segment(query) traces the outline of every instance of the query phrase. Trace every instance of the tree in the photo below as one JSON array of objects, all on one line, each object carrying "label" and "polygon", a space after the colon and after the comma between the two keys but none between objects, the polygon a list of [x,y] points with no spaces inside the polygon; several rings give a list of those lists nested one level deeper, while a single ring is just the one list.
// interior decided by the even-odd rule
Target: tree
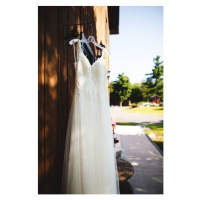
[{"label": "tree", "polygon": [[148,97],[147,92],[148,94],[147,90],[148,92],[147,84],[146,86],[144,79],[141,83],[141,88],[140,86],[143,98],[143,101],[148,101]]},{"label": "tree", "polygon": [[141,88],[139,83],[136,83],[132,85],[132,90],[130,98],[132,103],[137,103],[143,100],[143,97]]},{"label": "tree", "polygon": [[110,88],[110,93],[113,93],[113,86],[114,82],[110,82],[109,86]]},{"label": "tree", "polygon": [[131,94],[131,90],[132,86],[128,77],[124,75],[124,73],[120,74],[118,74],[117,80],[111,83],[110,86],[110,90],[111,94],[115,100],[119,101],[120,102],[120,106],[122,106],[122,103],[129,98]]},{"label": "tree", "polygon": [[163,70],[164,66],[162,65],[163,63],[163,61],[160,62],[160,56],[157,56],[157,57],[153,59],[153,61],[155,64],[153,70],[152,68],[152,73],[146,74],[144,74],[150,77],[147,77],[145,84],[147,88],[147,93],[148,97],[149,97],[155,94],[158,95],[163,99]]}]

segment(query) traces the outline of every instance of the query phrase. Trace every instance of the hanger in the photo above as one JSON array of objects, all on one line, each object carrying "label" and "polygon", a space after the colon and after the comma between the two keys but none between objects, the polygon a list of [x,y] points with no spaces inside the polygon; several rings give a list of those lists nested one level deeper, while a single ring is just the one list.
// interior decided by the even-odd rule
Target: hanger
[{"label": "hanger", "polygon": [[90,43],[91,42],[95,45],[101,49],[104,49],[109,56],[110,54],[107,49],[103,47],[97,43],[96,44],[95,38],[91,35],[87,38],[89,39],[80,39],[82,40],[78,39],[73,39],[68,43],[71,45],[72,45],[76,42],[78,41],[86,43]]}]

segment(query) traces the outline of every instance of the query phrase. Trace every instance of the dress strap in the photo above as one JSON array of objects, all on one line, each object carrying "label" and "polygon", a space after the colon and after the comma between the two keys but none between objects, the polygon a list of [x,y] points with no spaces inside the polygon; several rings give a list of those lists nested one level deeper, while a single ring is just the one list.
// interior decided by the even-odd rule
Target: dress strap
[{"label": "dress strap", "polygon": [[77,61],[79,61],[79,56],[82,50],[81,45],[81,43],[79,39],[78,41],[77,54]]},{"label": "dress strap", "polygon": [[75,43],[73,42],[74,55],[75,64],[77,62],[75,52]]}]

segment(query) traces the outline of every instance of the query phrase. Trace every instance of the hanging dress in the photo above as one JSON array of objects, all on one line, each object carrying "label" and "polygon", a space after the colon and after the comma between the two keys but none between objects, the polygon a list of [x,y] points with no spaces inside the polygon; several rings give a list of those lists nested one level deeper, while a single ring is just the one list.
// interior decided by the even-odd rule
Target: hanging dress
[{"label": "hanging dress", "polygon": [[84,54],[81,47],[81,42],[78,40],[77,53],[77,60],[75,54],[75,46],[73,45],[74,49],[75,63],[75,89],[72,104],[70,110],[66,136],[64,157],[61,192],[63,194],[120,194],[118,173],[114,148],[114,141],[112,132],[110,111],[107,87],[107,70],[105,66],[104,50],[102,50],[102,56],[91,65],[88,59]]}]

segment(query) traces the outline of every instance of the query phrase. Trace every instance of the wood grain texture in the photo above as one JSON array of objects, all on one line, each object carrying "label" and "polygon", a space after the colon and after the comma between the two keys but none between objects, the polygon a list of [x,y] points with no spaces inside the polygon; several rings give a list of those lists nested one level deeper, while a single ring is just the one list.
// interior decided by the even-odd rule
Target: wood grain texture
[{"label": "wood grain texture", "polygon": [[68,84],[67,71],[68,67],[67,62],[68,54],[68,50],[66,47],[64,51],[64,47],[63,39],[64,35],[64,25],[66,25],[68,20],[68,13],[69,7],[65,6],[61,6],[63,7],[59,7],[59,17],[58,26],[59,42],[58,40],[59,46],[59,55],[58,59],[59,59],[58,80],[58,122],[57,145],[58,149],[57,153],[58,167],[57,172],[58,176],[58,180],[57,185],[58,183],[58,189],[57,193],[60,193],[61,184],[61,180],[63,164],[65,141],[66,132],[68,117],[67,112],[68,114]]},{"label": "wood grain texture", "polygon": [[44,142],[44,50],[45,40],[44,36],[45,32],[45,24],[44,19],[45,11],[44,7],[38,7],[38,56],[38,193],[44,193],[45,174],[43,173],[45,172],[44,165],[44,149],[45,151]]},{"label": "wood grain texture", "polygon": [[121,182],[127,181],[134,173],[134,169],[132,165],[127,161],[121,158],[118,158],[117,161],[117,166],[118,170],[119,180]]},{"label": "wood grain texture", "polygon": [[57,114],[58,82],[58,7],[51,6],[53,7],[46,7],[46,44],[45,67],[45,180],[45,191],[54,194],[57,189]]}]

